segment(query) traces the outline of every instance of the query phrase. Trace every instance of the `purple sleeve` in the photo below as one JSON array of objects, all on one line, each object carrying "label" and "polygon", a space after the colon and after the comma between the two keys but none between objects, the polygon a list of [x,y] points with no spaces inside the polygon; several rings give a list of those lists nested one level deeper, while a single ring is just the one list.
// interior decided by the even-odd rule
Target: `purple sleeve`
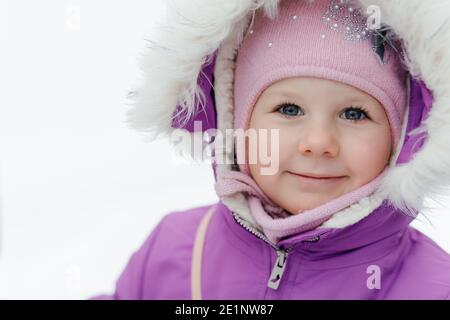
[{"label": "purple sleeve", "polygon": [[163,218],[154,229],[140,248],[133,253],[126,266],[117,280],[114,293],[110,294],[102,294],[91,297],[87,300],[138,300],[142,299],[142,290],[143,280],[149,255],[150,254],[155,243],[164,220]]}]

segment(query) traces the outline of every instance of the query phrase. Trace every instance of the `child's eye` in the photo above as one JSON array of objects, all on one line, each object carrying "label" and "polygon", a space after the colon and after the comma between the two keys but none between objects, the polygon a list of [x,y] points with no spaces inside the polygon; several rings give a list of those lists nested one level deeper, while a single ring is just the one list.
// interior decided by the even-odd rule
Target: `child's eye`
[{"label": "child's eye", "polygon": [[[345,115],[348,117],[347,119],[353,122],[361,121],[366,119],[370,119],[369,114],[364,108],[351,106],[345,109],[343,113]],[[288,118],[293,117],[298,115],[298,113],[301,109],[295,103],[287,102],[282,104],[281,104],[277,110],[279,112],[284,116]]]},{"label": "child's eye", "polygon": [[[360,121],[367,119],[370,119],[368,112],[363,108],[361,107],[354,107],[352,106],[346,109],[345,108],[344,114],[350,116],[351,119],[348,120],[355,122]],[[363,118],[360,117],[363,116]]]},{"label": "child's eye", "polygon": [[279,108],[277,109],[282,115],[287,117],[296,116],[298,112],[300,109],[296,104],[288,102],[286,102],[279,106]]}]

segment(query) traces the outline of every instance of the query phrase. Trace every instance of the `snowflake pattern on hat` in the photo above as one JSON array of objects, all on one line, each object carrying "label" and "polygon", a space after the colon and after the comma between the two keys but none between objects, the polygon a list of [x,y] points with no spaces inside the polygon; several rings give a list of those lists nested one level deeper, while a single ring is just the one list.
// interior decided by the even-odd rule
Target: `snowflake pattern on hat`
[{"label": "snowflake pattern on hat", "polygon": [[360,41],[368,39],[374,32],[368,28],[366,24],[366,17],[358,10],[353,7],[348,5],[347,0],[332,0],[327,10],[322,17],[324,24],[330,29],[339,33],[343,33],[346,40],[355,41]]},{"label": "snowflake pattern on hat", "polygon": [[[388,60],[385,54],[386,52],[386,44],[390,46],[394,51],[399,53],[403,58],[404,54],[403,50],[399,50],[394,43],[395,36],[391,31],[389,27],[383,25],[377,29],[369,28],[367,25],[367,17],[364,15],[357,9],[350,5],[349,6],[348,0],[331,0],[327,10],[323,15],[322,18],[323,23],[330,29],[339,33],[343,33],[345,39],[351,41],[362,41],[370,39],[373,51],[381,64],[387,64]],[[320,38],[324,39],[327,37],[322,33]]]}]

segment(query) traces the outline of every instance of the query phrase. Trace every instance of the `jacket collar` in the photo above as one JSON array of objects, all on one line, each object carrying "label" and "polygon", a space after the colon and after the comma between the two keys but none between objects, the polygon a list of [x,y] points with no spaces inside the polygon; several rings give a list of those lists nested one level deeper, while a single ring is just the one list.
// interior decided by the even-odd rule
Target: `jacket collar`
[{"label": "jacket collar", "polygon": [[[387,254],[387,249],[396,247],[410,224],[415,218],[404,213],[390,205],[386,199],[379,207],[372,211],[369,215],[355,223],[342,228],[322,228],[320,227],[281,239],[277,244],[278,247],[285,248],[294,247],[295,251],[301,251],[306,259],[311,260],[320,260],[327,257],[340,255],[344,253],[352,253],[356,256],[360,254],[367,255],[368,259],[377,256]],[[250,240],[255,242],[262,241],[248,231],[235,220],[231,211],[222,201],[219,201],[218,210],[225,219],[229,228],[231,228],[234,235],[246,242]],[[356,250],[363,248],[367,250]]]}]

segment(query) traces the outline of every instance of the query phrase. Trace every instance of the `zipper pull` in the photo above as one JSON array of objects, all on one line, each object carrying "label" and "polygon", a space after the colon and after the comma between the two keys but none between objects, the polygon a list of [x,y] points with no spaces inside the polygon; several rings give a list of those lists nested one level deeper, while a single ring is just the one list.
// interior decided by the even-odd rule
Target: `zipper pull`
[{"label": "zipper pull", "polygon": [[277,258],[274,265],[271,273],[270,278],[267,284],[268,287],[277,290],[278,287],[285,269],[287,260],[288,252],[282,249],[278,250],[277,251]]}]

